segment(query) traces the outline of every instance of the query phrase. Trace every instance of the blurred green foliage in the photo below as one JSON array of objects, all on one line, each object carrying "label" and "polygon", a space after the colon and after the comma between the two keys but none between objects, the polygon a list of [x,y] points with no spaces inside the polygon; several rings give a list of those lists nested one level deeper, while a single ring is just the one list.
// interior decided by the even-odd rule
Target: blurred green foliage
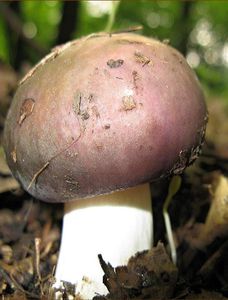
[{"label": "blurred green foliage", "polygon": [[4,61],[9,62],[9,47],[6,34],[4,33],[6,32],[5,28],[5,24],[3,20],[0,15],[0,59],[2,59]]},{"label": "blurred green foliage", "polygon": [[[28,24],[27,27],[27,34],[33,36],[33,34],[37,42],[49,48],[54,44],[55,39],[57,35],[58,25],[60,21],[61,17],[61,13],[62,3],[61,1],[21,1],[21,17],[24,24]],[[33,23],[36,26],[32,26]],[[25,29],[26,31],[26,26]]]},{"label": "blurred green foliage", "polygon": [[[130,27],[140,25],[144,27],[139,33],[160,39],[160,40],[169,39],[171,45],[179,49],[186,57],[189,63],[196,71],[207,92],[217,94],[228,99],[228,35],[227,31],[228,25],[228,2],[226,1],[168,1],[133,0],[129,1],[122,0],[118,8],[114,24],[112,30],[115,31],[127,29]],[[48,50],[57,44],[61,20],[63,13],[64,5],[64,1],[24,1],[19,1],[19,8],[17,11],[17,16],[21,23],[21,30],[26,39],[34,42],[42,48]],[[75,38],[95,32],[103,31],[107,24],[109,16],[112,10],[112,1],[81,1],[77,7],[77,13],[72,38]],[[14,65],[16,57],[13,53],[17,51],[15,48],[15,37],[13,45],[10,35],[17,35],[9,25],[7,20],[1,12],[1,5],[0,8],[0,59]],[[32,64],[36,63],[43,55],[33,47],[32,48],[27,43],[23,50],[25,54],[23,58]],[[6,1],[4,5],[10,5]]]}]

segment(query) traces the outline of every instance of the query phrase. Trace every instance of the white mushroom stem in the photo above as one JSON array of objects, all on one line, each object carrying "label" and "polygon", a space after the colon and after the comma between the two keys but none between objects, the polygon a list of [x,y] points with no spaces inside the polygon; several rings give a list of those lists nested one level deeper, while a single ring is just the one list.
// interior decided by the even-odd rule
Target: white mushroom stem
[{"label": "white mushroom stem", "polygon": [[98,196],[90,199],[81,199],[65,204],[65,213],[63,223],[61,244],[58,262],[55,276],[58,285],[61,281],[67,281],[76,285],[76,294],[80,295],[83,299],[92,299],[97,293],[103,295],[109,293],[103,283],[103,273],[98,260],[98,254],[102,254],[103,259],[107,262],[110,262],[113,267],[127,264],[129,258],[137,252],[152,248],[153,228],[153,224],[151,202],[150,189],[149,184],[144,184],[139,186],[107,195]]}]

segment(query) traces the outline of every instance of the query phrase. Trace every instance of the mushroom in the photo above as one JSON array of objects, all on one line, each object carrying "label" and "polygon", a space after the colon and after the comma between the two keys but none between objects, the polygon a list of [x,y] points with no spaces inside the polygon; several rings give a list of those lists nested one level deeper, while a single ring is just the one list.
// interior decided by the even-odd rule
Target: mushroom
[{"label": "mushroom", "polygon": [[150,191],[149,182],[167,176],[179,174],[198,157],[204,138],[207,114],[204,98],[196,77],[181,54],[166,44],[156,40],[131,33],[108,34],[102,33],[81,38],[56,48],[28,73],[20,83],[7,117],[4,134],[4,147],[8,163],[14,175],[30,194],[43,201],[65,203],[61,245],[55,279],[76,283],[78,294],[85,299],[90,299],[97,293],[106,294],[107,290],[102,283],[102,273],[97,256],[99,253],[114,265],[126,264],[130,256],[139,251],[151,248],[153,232]]}]

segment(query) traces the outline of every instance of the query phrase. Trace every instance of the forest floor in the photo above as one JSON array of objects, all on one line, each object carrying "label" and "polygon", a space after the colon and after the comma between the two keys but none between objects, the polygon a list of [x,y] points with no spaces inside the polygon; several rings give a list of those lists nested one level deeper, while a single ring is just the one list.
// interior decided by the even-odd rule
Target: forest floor
[{"label": "forest floor", "polygon": [[[110,293],[105,297],[98,295],[96,300],[118,299],[228,299],[228,169],[228,113],[221,99],[208,99],[209,121],[205,143],[202,154],[195,164],[187,169],[183,175],[181,187],[172,200],[169,210],[177,249],[178,259],[177,266],[173,265],[169,257],[169,253],[162,214],[162,206],[168,190],[168,179],[152,184],[152,192],[155,228],[155,241],[156,247],[149,251],[141,253],[132,258],[126,267],[111,266],[100,257],[100,262],[105,274],[105,281]],[[51,288],[54,281],[54,272],[58,256],[61,232],[63,206],[44,203],[38,201],[22,190],[18,183],[13,179],[5,161],[2,145],[2,136],[5,118],[17,81],[17,76],[14,71],[0,64],[0,296],[4,299],[53,299],[54,295]],[[60,291],[63,299],[79,299],[74,294],[74,286],[64,282],[64,288]]]}]

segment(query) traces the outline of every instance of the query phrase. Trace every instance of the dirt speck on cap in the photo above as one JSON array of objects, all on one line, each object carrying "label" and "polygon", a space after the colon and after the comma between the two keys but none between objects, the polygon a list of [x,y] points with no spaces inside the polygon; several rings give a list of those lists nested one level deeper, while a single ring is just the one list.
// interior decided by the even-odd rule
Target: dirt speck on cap
[{"label": "dirt speck on cap", "polygon": [[134,54],[136,61],[137,62],[141,64],[142,64],[143,68],[145,65],[152,65],[152,63],[151,59],[140,52],[135,52]]},{"label": "dirt speck on cap", "polygon": [[140,77],[139,76],[138,72],[134,70],[132,73],[133,80],[133,84],[136,91],[138,88],[138,83],[137,83]]},{"label": "dirt speck on cap", "polygon": [[11,156],[13,160],[14,163],[18,162],[17,161],[17,156],[16,149],[15,147],[11,153]]},{"label": "dirt speck on cap", "polygon": [[73,102],[73,110],[77,115],[80,114],[80,110],[82,95],[80,91],[77,91],[74,97]]},{"label": "dirt speck on cap", "polygon": [[74,112],[81,117],[82,121],[89,119],[90,116],[88,112],[87,102],[91,101],[91,98],[90,95],[86,102],[85,100],[83,104],[82,102],[83,94],[79,91],[78,90],[75,94],[73,101],[72,107]]},{"label": "dirt speck on cap", "polygon": [[76,191],[80,189],[80,185],[78,181],[75,181],[75,180],[70,177],[72,176],[66,175],[65,177],[65,181],[67,185],[69,190],[72,192],[72,191]]},{"label": "dirt speck on cap", "polygon": [[21,126],[25,119],[32,113],[34,108],[35,102],[32,98],[29,98],[24,100],[20,110],[20,115],[18,120],[18,124]]},{"label": "dirt speck on cap", "polygon": [[111,68],[117,68],[123,65],[124,61],[125,60],[119,59],[115,60],[111,59],[107,61],[107,65]]},{"label": "dirt speck on cap", "polygon": [[85,120],[89,119],[90,116],[88,112],[87,111],[83,111],[81,114],[82,119]]},{"label": "dirt speck on cap", "polygon": [[89,103],[93,102],[94,100],[94,95],[92,94],[90,94],[88,98]]},{"label": "dirt speck on cap", "polygon": [[98,151],[102,151],[103,149],[103,145],[101,144],[99,144],[95,142],[95,145]]},{"label": "dirt speck on cap", "polygon": [[135,108],[136,108],[136,103],[133,97],[131,96],[124,96],[122,99],[123,109],[126,111],[131,110]]},{"label": "dirt speck on cap", "polygon": [[118,40],[116,40],[117,43],[125,45],[129,44],[132,45],[130,44],[134,45],[138,45],[143,44],[143,42],[134,40],[122,39]]},{"label": "dirt speck on cap", "polygon": [[110,129],[110,124],[105,124],[104,127],[106,129]]},{"label": "dirt speck on cap", "polygon": [[97,117],[95,118],[100,118],[100,114],[96,105],[95,105],[91,107],[92,113]]}]

